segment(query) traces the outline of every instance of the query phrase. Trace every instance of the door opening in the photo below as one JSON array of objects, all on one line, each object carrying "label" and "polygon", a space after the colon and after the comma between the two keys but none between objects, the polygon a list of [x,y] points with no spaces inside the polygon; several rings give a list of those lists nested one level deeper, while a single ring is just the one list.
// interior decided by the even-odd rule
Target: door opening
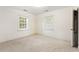
[{"label": "door opening", "polygon": [[78,48],[78,10],[73,10],[73,46],[72,47]]}]

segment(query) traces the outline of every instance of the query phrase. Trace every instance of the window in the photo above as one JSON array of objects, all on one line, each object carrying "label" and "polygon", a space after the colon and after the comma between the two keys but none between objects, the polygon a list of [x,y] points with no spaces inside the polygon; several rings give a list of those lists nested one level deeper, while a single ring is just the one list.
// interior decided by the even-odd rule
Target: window
[{"label": "window", "polygon": [[27,26],[27,21],[26,17],[21,17],[23,16],[19,17],[19,29],[22,30],[26,30]]}]

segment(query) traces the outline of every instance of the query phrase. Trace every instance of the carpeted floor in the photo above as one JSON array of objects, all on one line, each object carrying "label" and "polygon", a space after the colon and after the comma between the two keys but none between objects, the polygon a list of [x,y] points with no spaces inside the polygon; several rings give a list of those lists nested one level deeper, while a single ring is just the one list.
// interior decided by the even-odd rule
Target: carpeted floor
[{"label": "carpeted floor", "polygon": [[11,40],[6,42],[0,43],[0,52],[75,52],[79,51],[79,49],[75,48],[72,48],[70,44],[71,43],[63,40],[59,40],[52,38],[40,35],[32,35],[34,36],[30,36],[18,39],[14,40]]}]

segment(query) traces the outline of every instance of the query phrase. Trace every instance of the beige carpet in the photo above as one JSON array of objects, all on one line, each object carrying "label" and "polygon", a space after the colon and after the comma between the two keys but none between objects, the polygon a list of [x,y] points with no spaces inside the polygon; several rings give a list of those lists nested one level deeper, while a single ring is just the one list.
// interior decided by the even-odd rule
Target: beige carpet
[{"label": "beige carpet", "polygon": [[71,47],[70,42],[68,42],[63,40],[59,40],[52,38],[40,35],[32,35],[34,36],[25,37],[20,39],[12,40],[2,43],[0,43],[0,52],[74,52],[79,51],[79,49],[75,48],[73,48]]}]

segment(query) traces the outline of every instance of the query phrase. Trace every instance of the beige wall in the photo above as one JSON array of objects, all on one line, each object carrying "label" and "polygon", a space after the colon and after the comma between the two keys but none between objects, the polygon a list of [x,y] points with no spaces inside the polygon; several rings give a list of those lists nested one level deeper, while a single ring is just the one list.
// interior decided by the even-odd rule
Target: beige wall
[{"label": "beige wall", "polygon": [[[50,12],[45,13],[38,16],[38,33],[40,33],[40,34],[52,37],[62,40],[64,40],[71,41],[72,39],[72,31],[69,29],[72,29],[73,17],[72,18],[73,14],[72,11],[73,13],[73,8],[75,7],[68,7],[66,8],[60,9]],[[43,26],[45,22],[43,21],[46,19],[43,19],[47,16],[52,16],[55,18],[51,20],[53,20],[51,27],[50,25],[50,29],[48,29],[49,27],[47,29],[47,26]]]},{"label": "beige wall", "polygon": [[[10,40],[21,37],[27,36],[33,34],[34,34],[35,29],[34,26],[35,22],[34,24],[35,18],[35,16],[31,14],[21,11],[9,8],[5,7],[0,7],[0,42]],[[22,31],[18,30],[18,24],[19,16],[26,16],[24,17],[28,18],[28,26],[27,30]]]}]

